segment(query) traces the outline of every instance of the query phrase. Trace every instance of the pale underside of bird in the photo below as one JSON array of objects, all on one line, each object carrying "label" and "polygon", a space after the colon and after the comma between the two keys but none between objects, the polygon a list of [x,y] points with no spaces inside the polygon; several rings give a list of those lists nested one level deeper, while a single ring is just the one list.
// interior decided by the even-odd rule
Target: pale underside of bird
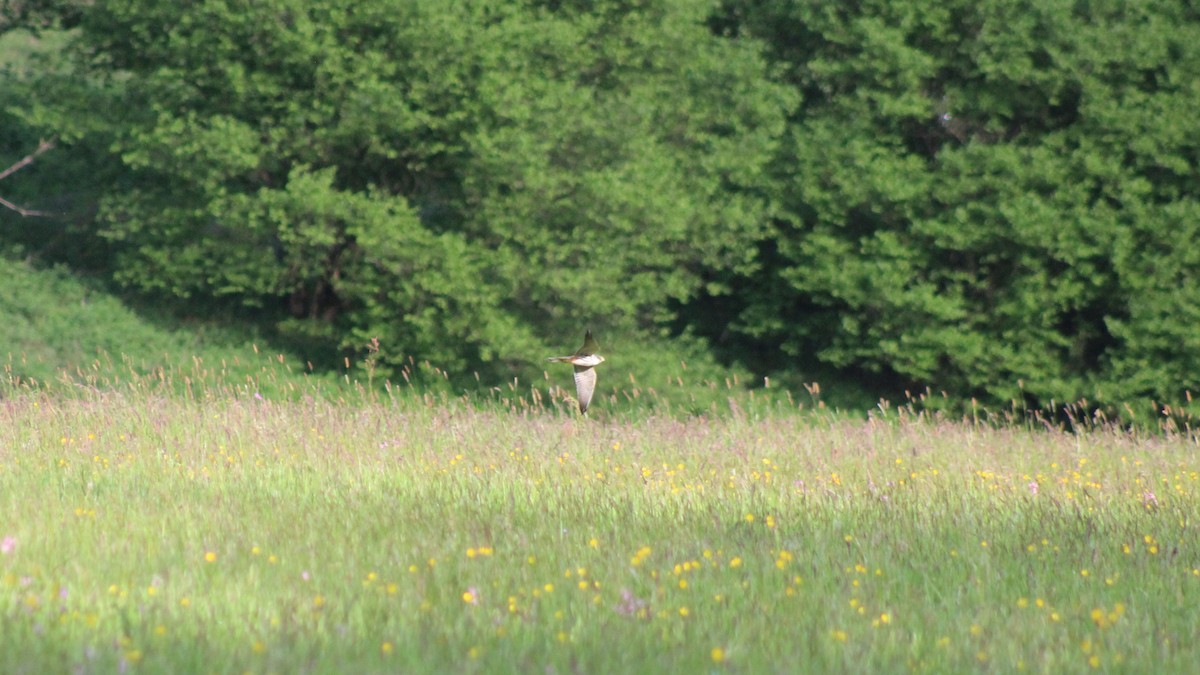
[{"label": "pale underside of bird", "polygon": [[589,329],[586,333],[583,346],[573,354],[569,356],[551,357],[547,361],[571,363],[574,367],[574,379],[576,387],[577,399],[581,413],[586,413],[594,394],[597,379],[594,367],[606,360],[598,354],[599,348]]}]

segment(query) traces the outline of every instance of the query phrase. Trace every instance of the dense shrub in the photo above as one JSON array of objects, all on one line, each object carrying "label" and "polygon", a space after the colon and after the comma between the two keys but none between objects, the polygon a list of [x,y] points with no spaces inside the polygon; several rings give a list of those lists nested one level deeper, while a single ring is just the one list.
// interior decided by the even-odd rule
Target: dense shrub
[{"label": "dense shrub", "polygon": [[1143,398],[1175,401],[1200,387],[1200,198],[1200,92],[1193,74],[1200,69],[1200,16],[1180,3],[879,1],[850,4],[788,2],[729,2],[714,24],[720,32],[763,38],[783,80],[804,96],[775,167],[783,213],[763,246],[765,269],[734,282],[742,291],[728,314],[735,326],[735,351],[781,344],[783,356],[839,367],[894,389],[932,386],[958,396],[1041,404],[1082,399],[1111,404]]},{"label": "dense shrub", "polygon": [[184,5],[175,2],[99,3],[84,14],[75,50],[90,95],[43,99],[31,122],[111,149],[125,170],[99,204],[96,231],[115,248],[114,278],[162,296],[221,296],[252,305],[287,307],[300,330],[335,335],[351,349],[378,337],[396,364],[415,354],[457,373],[480,370],[494,377],[529,371],[551,338],[576,340],[583,323],[611,331],[653,333],[666,317],[665,304],[694,296],[708,268],[744,269],[751,257],[744,244],[760,236],[766,214],[756,183],[781,134],[788,91],[765,80],[765,65],[754,42],[716,39],[704,25],[705,9],[692,2],[663,0],[635,10],[618,1],[552,8],[535,3],[355,2],[275,0],[236,8],[215,0]]},{"label": "dense shrub", "polygon": [[[539,357],[574,342],[584,324],[638,349],[627,363],[652,370],[698,348],[795,385],[816,379],[871,396],[932,389],[962,400],[1038,406],[1083,399],[1103,408],[1145,400],[1179,402],[1200,385],[1200,143],[1200,15],[1183,3],[876,0],[848,4],[803,0],[479,3],[273,0],[236,8],[216,0],[188,4],[151,2],[37,2],[16,23],[71,27],[68,47],[45,55],[40,78],[6,72],[4,152],[52,133],[63,140],[59,160],[79,163],[40,175],[41,185],[73,175],[96,211],[73,207],[73,229],[59,225],[56,246],[7,226],[3,236],[164,298],[216,299],[291,315],[282,328],[358,351],[378,337],[383,369],[415,357],[494,382],[541,375]],[[700,336],[668,356],[671,335]]]}]

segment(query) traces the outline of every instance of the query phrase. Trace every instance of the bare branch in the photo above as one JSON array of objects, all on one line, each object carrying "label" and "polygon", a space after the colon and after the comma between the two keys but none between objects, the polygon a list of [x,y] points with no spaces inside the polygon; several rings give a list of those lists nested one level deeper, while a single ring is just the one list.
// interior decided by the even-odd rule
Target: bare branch
[{"label": "bare branch", "polygon": [[[0,172],[0,181],[30,164],[40,155],[54,147],[54,139],[48,140],[41,140],[36,150],[30,154]],[[53,214],[45,212],[24,208],[16,205],[0,197],[0,205],[12,210],[23,216],[48,216]]]},{"label": "bare branch", "polygon": [[0,197],[0,205],[8,208],[18,213],[23,216],[49,216],[54,214],[46,212],[22,208]]},{"label": "bare branch", "polygon": [[23,158],[4,170],[0,172],[0,181],[33,162],[35,158],[54,147],[54,139],[40,141],[38,148],[32,153]]}]

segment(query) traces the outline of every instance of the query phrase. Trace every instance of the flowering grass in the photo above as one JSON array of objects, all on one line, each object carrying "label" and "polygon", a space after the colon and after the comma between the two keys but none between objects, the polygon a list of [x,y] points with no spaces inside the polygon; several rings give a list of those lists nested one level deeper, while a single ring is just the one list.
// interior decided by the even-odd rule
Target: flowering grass
[{"label": "flowering grass", "polygon": [[85,390],[69,397],[17,391],[0,403],[0,672],[663,672],[1186,672],[1200,661],[1200,537],[1200,461],[1194,436],[1138,435],[1100,428],[1073,435],[1051,430],[999,429],[890,413],[850,420],[829,414],[728,414],[721,417],[579,419],[554,406],[473,407],[452,399],[408,395],[264,399],[243,388],[199,398],[135,388],[119,391]]}]

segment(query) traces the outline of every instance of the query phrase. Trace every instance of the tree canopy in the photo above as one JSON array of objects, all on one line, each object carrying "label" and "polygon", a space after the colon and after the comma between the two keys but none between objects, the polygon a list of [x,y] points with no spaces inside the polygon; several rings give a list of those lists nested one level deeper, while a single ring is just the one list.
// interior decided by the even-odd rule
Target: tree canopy
[{"label": "tree canopy", "polygon": [[116,279],[146,290],[180,296],[205,293],[253,304],[286,304],[293,315],[356,346],[373,337],[456,370],[480,363],[512,369],[514,354],[539,353],[540,336],[575,332],[581,320],[613,330],[649,329],[664,317],[664,304],[694,296],[706,267],[742,268],[750,261],[744,243],[763,232],[765,205],[754,184],[778,143],[789,95],[785,87],[763,83],[765,63],[755,42],[712,39],[696,2],[660,2],[641,12],[616,2],[554,7],[515,3],[272,0],[247,6],[224,2],[103,2],[84,14],[74,55],[98,98],[44,99],[38,123],[108,147],[124,173],[99,205],[95,231],[112,244]]},{"label": "tree canopy", "polygon": [[904,387],[932,386],[962,396],[1046,404],[1087,398],[1111,403],[1145,397],[1176,401],[1200,383],[1200,249],[1183,243],[1197,239],[1200,142],[1200,88],[1192,74],[1200,67],[1200,16],[1179,3],[1033,2],[863,2],[851,8],[819,2],[729,2],[718,25],[724,34],[755,35],[764,40],[783,80],[803,96],[775,165],[784,212],[767,238],[767,267],[740,281],[744,290],[732,321],[751,344],[781,344],[788,358],[805,357]]},{"label": "tree canopy", "polygon": [[493,379],[530,371],[532,358],[585,325],[614,334],[703,336],[721,358],[796,381],[831,376],[879,396],[926,388],[998,402],[1179,400],[1200,385],[1200,217],[1199,14],[1181,3],[873,0],[848,5],[807,0],[393,1],[273,0],[255,2],[26,2],[9,22],[42,31],[69,29],[67,46],[44,57],[36,74],[7,74],[5,153],[53,134],[73,163],[39,174],[48,200],[53,176],[74,175],[85,197],[72,226],[93,267],[144,293],[234,303],[285,315],[279,325],[357,350],[373,338],[391,347],[393,364],[413,354],[456,372],[482,371]]}]

